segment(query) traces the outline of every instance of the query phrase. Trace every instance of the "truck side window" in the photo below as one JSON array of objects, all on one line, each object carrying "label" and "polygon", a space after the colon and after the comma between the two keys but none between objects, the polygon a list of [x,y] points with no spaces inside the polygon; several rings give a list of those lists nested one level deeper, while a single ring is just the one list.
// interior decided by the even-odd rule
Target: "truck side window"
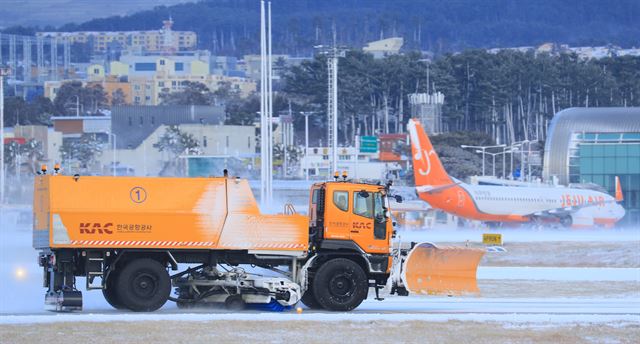
[{"label": "truck side window", "polygon": [[318,198],[319,189],[314,189],[312,195],[312,202],[310,203],[314,204],[317,204]]},{"label": "truck side window", "polygon": [[348,192],[346,191],[334,191],[333,196],[333,201],[335,206],[339,209],[343,211],[347,211],[349,202],[348,201]]},{"label": "truck side window", "polygon": [[374,198],[374,213],[376,219],[380,216],[385,217],[385,213],[383,203],[383,199],[382,194],[378,192],[378,193],[373,194]]},{"label": "truck side window", "polygon": [[369,194],[369,197],[365,197],[361,196],[358,192],[354,192],[354,204],[353,213],[357,215],[366,217],[373,218],[373,199],[372,194]]}]

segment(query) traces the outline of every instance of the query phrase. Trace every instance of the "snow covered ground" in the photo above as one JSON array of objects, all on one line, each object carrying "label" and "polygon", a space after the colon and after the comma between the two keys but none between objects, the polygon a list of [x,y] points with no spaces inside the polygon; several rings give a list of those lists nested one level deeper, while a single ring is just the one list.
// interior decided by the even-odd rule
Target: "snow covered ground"
[{"label": "snow covered ground", "polygon": [[501,233],[504,244],[515,243],[538,243],[542,245],[549,242],[633,242],[640,243],[640,229],[636,228],[614,229],[583,229],[579,230],[546,228],[545,229],[515,228],[513,229],[454,229],[448,230],[410,231],[401,231],[398,237],[403,241],[416,241],[414,242],[426,241],[438,243],[443,242],[456,242],[463,243],[467,241],[474,243],[482,242],[482,233]]},{"label": "snow covered ground", "polygon": [[[44,291],[40,269],[36,261],[37,253],[31,247],[31,232],[28,224],[16,224],[20,220],[15,216],[3,216],[0,225],[0,309],[0,341],[14,343],[73,338],[74,342],[85,342],[99,337],[106,342],[166,341],[170,337],[172,342],[205,342],[214,339],[222,342],[239,339],[275,342],[291,341],[320,342],[328,341],[361,342],[363,335],[381,334],[366,340],[372,342],[424,341],[426,337],[437,342],[541,341],[558,342],[594,341],[631,342],[640,337],[640,230],[501,230],[507,253],[487,253],[477,273],[482,297],[447,298],[443,297],[393,297],[383,301],[367,300],[352,313],[331,313],[306,310],[300,315],[293,312],[275,313],[243,312],[231,313],[219,308],[210,309],[180,310],[171,302],[156,313],[142,314],[116,311],[109,307],[99,291],[84,292],[84,279],[79,279],[78,284],[83,292],[85,309],[82,313],[54,314],[43,310]],[[482,230],[453,230],[449,231],[400,232],[401,240],[480,245]],[[188,334],[175,337],[176,329]]]},{"label": "snow covered ground", "polygon": [[335,315],[328,315],[323,319],[312,321],[292,321],[288,319],[284,321],[255,321],[251,317],[240,320],[205,320],[192,317],[179,321],[163,319],[157,321],[131,322],[125,317],[120,320],[107,323],[67,322],[43,324],[20,324],[0,326],[0,337],[11,343],[51,342],[56,343],[74,342],[83,343],[189,343],[228,343],[249,342],[274,343],[508,343],[635,343],[640,335],[640,325],[617,317],[608,318],[603,322],[576,317],[576,321],[553,322],[550,326],[545,320],[554,316],[538,316],[543,321],[526,323],[510,321],[508,315],[489,320],[478,317],[466,317],[475,320],[459,320],[440,315],[434,316],[429,320],[414,320],[410,317],[396,321],[380,318],[356,317],[363,320],[349,321]]}]

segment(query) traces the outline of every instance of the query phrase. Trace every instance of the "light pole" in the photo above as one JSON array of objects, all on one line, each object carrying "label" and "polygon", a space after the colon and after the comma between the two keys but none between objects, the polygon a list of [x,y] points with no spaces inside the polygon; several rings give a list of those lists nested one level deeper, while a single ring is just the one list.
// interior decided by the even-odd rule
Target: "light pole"
[{"label": "light pole", "polygon": [[117,138],[116,134],[110,133],[108,133],[109,137],[109,138],[113,137],[112,144],[112,173],[114,177],[117,175],[116,170],[116,148]]},{"label": "light pole", "polygon": [[531,157],[531,145],[532,143],[536,143],[539,141],[537,140],[528,140],[527,143],[528,148],[527,159],[527,164],[528,176],[527,178],[530,183],[531,181],[531,165],[530,161]]},{"label": "light pole", "polygon": [[308,160],[309,138],[309,134],[308,119],[310,115],[314,114],[314,112],[300,112],[305,118],[305,158],[304,156],[305,162],[305,177],[308,182],[309,178],[309,171]]},{"label": "light pole", "polygon": [[[504,154],[504,150],[503,152],[491,153],[493,152],[486,152],[486,154],[488,154],[492,156],[492,176],[496,177],[495,168],[495,159],[497,155]],[[482,151],[480,150],[476,150],[476,153],[482,153]]]},{"label": "light pole", "polygon": [[520,172],[520,180],[523,181],[525,180],[524,175],[525,177],[525,173],[524,150],[524,145],[530,141],[526,140],[523,140],[522,142],[521,151]]},{"label": "light pole", "polygon": [[511,144],[510,149],[510,177],[513,178],[513,174],[514,170],[513,171],[514,166],[513,153],[516,153],[521,150],[522,146],[522,143],[515,142]]},{"label": "light pole", "polygon": [[506,176],[506,153],[509,152],[506,147],[503,147],[503,153],[502,151],[503,156],[502,163],[503,170],[502,177],[503,179],[507,179]]},{"label": "light pole", "polygon": [[11,69],[5,68],[0,68],[0,209],[4,203],[5,181],[4,151],[4,91],[3,87],[4,81],[4,76],[9,75]]},{"label": "light pole", "polygon": [[506,147],[503,147],[503,151],[501,153],[497,153],[503,155],[502,162],[502,177],[503,179],[507,179],[506,170],[506,154],[510,153],[511,163],[511,172],[513,168],[513,151],[511,147],[510,146],[508,150]]},{"label": "light pole", "polygon": [[472,148],[481,150],[476,152],[482,152],[482,176],[485,176],[485,153],[486,149],[497,148],[501,148],[506,146],[502,143],[501,145],[485,146],[480,146],[462,145],[459,147],[464,148]]}]

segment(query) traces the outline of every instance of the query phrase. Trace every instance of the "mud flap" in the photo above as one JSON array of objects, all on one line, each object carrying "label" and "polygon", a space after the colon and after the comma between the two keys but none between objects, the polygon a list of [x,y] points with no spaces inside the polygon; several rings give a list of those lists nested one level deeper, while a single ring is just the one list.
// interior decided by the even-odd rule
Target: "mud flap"
[{"label": "mud flap", "polygon": [[402,283],[411,294],[436,295],[471,295],[479,293],[476,276],[477,267],[485,251],[481,249],[447,246],[439,247],[431,243],[419,243],[407,255],[403,263],[401,277]]}]

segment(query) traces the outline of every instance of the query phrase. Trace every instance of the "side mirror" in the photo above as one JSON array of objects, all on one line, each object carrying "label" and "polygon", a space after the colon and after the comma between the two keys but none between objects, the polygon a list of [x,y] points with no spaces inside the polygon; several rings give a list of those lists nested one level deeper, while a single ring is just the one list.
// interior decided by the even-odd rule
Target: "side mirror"
[{"label": "side mirror", "polygon": [[358,192],[358,195],[363,198],[367,198],[369,197],[369,193],[367,191],[363,190],[362,190]]},{"label": "side mirror", "polygon": [[396,202],[398,203],[402,203],[403,201],[403,200],[402,196],[398,195],[395,195],[394,197]]}]

